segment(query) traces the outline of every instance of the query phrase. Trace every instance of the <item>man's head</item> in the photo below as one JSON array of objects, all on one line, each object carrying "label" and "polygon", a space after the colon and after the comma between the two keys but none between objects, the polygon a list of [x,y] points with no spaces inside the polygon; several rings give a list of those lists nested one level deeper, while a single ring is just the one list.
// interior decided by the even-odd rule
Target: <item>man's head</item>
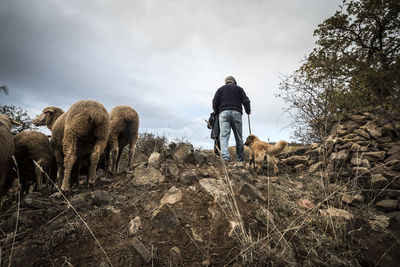
[{"label": "man's head", "polygon": [[225,78],[225,84],[232,84],[236,85],[237,84],[235,78],[233,76],[229,76]]}]

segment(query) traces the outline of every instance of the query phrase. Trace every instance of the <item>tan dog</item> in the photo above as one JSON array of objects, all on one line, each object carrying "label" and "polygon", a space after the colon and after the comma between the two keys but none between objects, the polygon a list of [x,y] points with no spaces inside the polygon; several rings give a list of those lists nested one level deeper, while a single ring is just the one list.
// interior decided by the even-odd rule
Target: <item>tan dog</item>
[{"label": "tan dog", "polygon": [[275,156],[284,150],[287,145],[287,142],[282,140],[278,142],[274,145],[271,145],[265,142],[260,140],[257,136],[253,135],[248,136],[244,145],[250,147],[250,161],[249,170],[253,163],[253,167],[257,173],[262,170],[262,167],[265,159],[267,162],[267,166],[269,167],[272,165],[275,174],[278,172],[277,163]]}]

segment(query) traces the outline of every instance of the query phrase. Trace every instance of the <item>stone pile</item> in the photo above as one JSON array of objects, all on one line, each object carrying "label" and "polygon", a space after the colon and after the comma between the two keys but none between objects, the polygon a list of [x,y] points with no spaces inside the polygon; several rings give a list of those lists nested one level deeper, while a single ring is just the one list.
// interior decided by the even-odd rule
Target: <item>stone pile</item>
[{"label": "stone pile", "polygon": [[366,113],[346,114],[344,120],[336,124],[333,128],[330,135],[326,138],[322,144],[313,144],[312,148],[301,155],[295,155],[287,157],[281,161],[287,165],[291,165],[293,169],[299,170],[308,169],[308,172],[328,176],[331,182],[342,181],[355,181],[356,184],[361,186],[364,193],[369,193],[377,201],[376,207],[384,211],[400,210],[400,121],[397,119],[391,122],[386,117],[365,112]]}]

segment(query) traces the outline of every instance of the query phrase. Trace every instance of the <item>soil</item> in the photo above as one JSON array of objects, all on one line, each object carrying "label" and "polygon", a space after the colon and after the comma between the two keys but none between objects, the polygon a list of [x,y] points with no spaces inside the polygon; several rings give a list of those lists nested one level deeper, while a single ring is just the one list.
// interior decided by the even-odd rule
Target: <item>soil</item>
[{"label": "soil", "polygon": [[[207,163],[198,166],[188,163],[176,163],[180,173],[177,177],[167,171],[168,161],[164,162],[158,170],[166,177],[163,182],[145,189],[135,185],[131,174],[139,165],[111,177],[100,176],[94,188],[87,188],[85,181],[65,195],[74,208],[58,195],[54,187],[48,186],[40,192],[22,193],[18,202],[18,193],[10,192],[2,201],[0,223],[1,266],[117,266],[280,266],[297,265],[301,266],[346,265],[355,266],[376,264],[386,266],[399,262],[400,253],[398,217],[392,216],[390,227],[379,232],[367,227],[368,221],[358,221],[357,230],[353,221],[328,221],[323,219],[316,209],[308,211],[296,205],[296,201],[305,197],[322,208],[336,203],[333,199],[325,202],[321,183],[314,178],[293,173],[280,173],[276,180],[266,176],[258,176],[231,163],[227,163],[227,172],[232,185],[237,207],[243,222],[244,232],[231,228],[233,213],[199,184],[199,180],[211,178],[224,179],[225,167],[211,152],[203,152],[207,154]],[[174,204],[167,204],[166,227],[158,227],[153,220],[154,213],[161,208],[160,200],[173,185],[182,191],[182,199]],[[267,198],[267,203],[250,194],[245,194],[242,189],[243,183],[249,184]],[[138,233],[131,235],[128,228],[129,222],[138,216],[141,222]],[[260,207],[269,210],[273,216],[271,225],[260,215]],[[365,206],[349,207],[351,213],[361,218]],[[375,240],[384,240],[386,246],[377,247],[375,241],[363,242],[371,234]],[[184,172],[192,172],[196,179],[189,181],[181,178]],[[134,245],[134,239],[138,240],[145,249],[143,255]],[[173,215],[179,219],[174,222],[169,220]],[[93,234],[101,245],[97,243]]]}]

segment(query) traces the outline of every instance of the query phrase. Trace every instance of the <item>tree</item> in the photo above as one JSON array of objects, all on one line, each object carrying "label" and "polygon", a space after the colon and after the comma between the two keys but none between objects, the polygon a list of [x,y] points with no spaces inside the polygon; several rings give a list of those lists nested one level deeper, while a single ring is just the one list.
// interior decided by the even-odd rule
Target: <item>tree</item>
[{"label": "tree", "polygon": [[294,109],[293,121],[302,127],[295,130],[295,138],[311,141],[320,141],[329,131],[333,123],[339,119],[346,112],[374,109],[388,114],[399,111],[400,91],[400,0],[354,0],[349,2],[344,1],[339,11],[319,25],[314,34],[317,38],[316,47],[306,58],[303,64],[294,74],[284,78],[280,86],[281,92],[280,96],[289,104],[289,109]]},{"label": "tree", "polygon": [[32,120],[25,110],[20,107],[15,106],[11,105],[0,105],[0,114],[4,114],[21,124],[20,126],[14,125],[12,125],[12,133],[15,134],[21,132],[25,130],[33,130],[37,129],[33,124]]},{"label": "tree", "polygon": [[[20,107],[15,106],[11,105],[0,105],[0,114],[4,114],[21,124],[20,126],[12,125],[12,133],[15,134],[24,130],[33,129],[38,129],[33,125],[32,120],[27,113],[27,112]],[[3,93],[8,94],[8,87],[6,86],[0,86],[0,92],[5,92]]]}]

